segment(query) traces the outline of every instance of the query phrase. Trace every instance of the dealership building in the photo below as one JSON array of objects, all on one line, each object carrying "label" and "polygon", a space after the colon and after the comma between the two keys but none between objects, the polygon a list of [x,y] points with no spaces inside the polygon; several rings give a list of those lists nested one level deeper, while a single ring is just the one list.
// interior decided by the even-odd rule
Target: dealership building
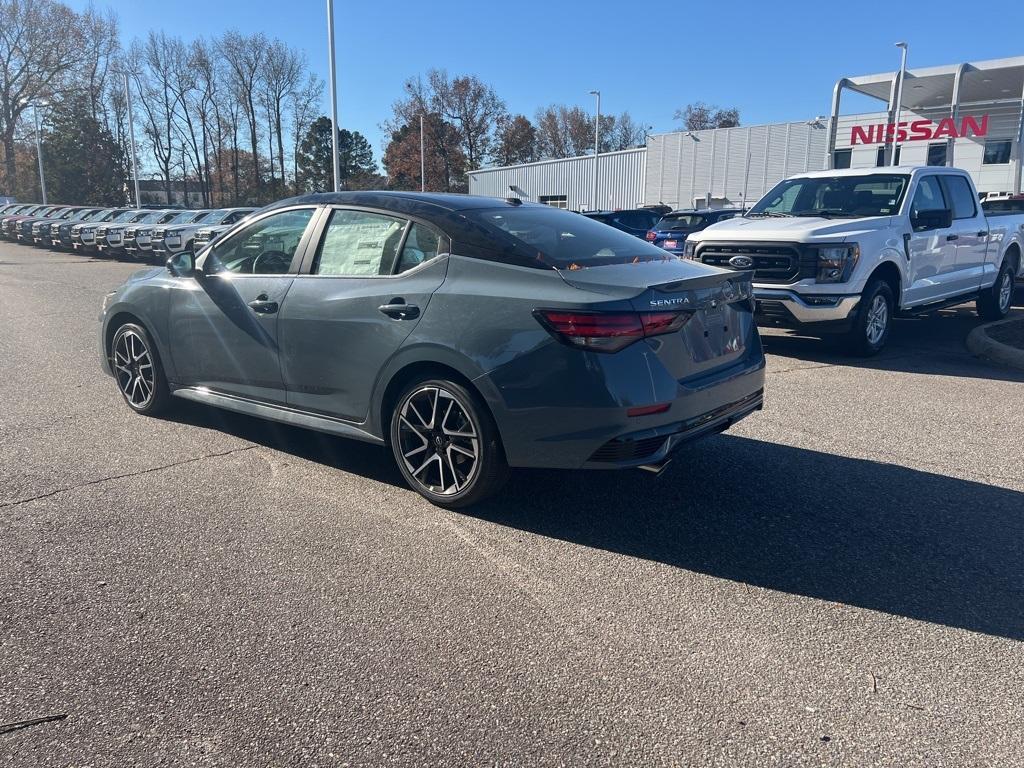
[{"label": "dealership building", "polygon": [[[1024,127],[1024,56],[919,69],[909,68],[901,85],[898,72],[840,78],[834,88],[828,115],[786,123],[650,135],[642,148],[600,154],[597,159],[598,188],[596,204],[593,189],[595,159],[593,155],[474,171],[469,174],[469,192],[498,197],[519,196],[572,210],[629,208],[663,203],[674,208],[739,206],[752,203],[784,177],[809,170],[872,167],[901,163],[956,166],[970,172],[981,195],[1021,192]],[[841,107],[850,93],[877,100],[881,108],[870,113],[844,114]]]}]

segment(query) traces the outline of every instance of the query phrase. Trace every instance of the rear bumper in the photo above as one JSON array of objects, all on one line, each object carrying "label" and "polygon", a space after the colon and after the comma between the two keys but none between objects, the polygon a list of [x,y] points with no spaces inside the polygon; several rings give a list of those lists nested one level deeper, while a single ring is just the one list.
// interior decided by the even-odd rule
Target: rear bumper
[{"label": "rear bumper", "polygon": [[[509,464],[514,467],[611,469],[635,467],[657,462],[687,442],[726,429],[762,406],[766,364],[759,339],[755,331],[744,355],[722,368],[681,382],[651,368],[650,349],[642,341],[614,355],[588,354],[557,348],[542,360],[502,367],[474,380],[496,419]],[[628,408],[668,402],[669,409],[663,413],[630,417]]]},{"label": "rear bumper", "polygon": [[816,330],[841,332],[850,329],[861,296],[857,294],[847,295],[827,295],[817,294],[804,296],[791,290],[761,288],[755,287],[755,318],[760,325],[771,325],[794,328],[812,324]]}]

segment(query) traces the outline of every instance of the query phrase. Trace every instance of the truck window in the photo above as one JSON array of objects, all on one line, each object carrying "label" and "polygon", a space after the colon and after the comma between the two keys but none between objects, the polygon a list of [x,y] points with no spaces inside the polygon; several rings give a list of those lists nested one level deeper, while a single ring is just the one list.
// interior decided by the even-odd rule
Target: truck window
[{"label": "truck window", "polygon": [[951,200],[954,219],[967,219],[974,218],[977,212],[974,196],[966,179],[959,175],[943,176],[942,180],[947,199]]},{"label": "truck window", "polygon": [[933,175],[922,177],[919,182],[911,206],[910,216],[914,217],[920,211],[945,210],[947,206],[938,177]]}]

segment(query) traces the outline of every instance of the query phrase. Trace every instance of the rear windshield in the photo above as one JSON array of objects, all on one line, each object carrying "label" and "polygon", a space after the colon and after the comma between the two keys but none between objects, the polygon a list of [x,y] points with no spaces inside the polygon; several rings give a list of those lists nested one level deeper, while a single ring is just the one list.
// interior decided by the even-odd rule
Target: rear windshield
[{"label": "rear windshield", "polygon": [[664,230],[679,229],[691,229],[703,226],[709,217],[703,214],[685,213],[678,214],[670,214],[663,217],[659,222],[656,228]]},{"label": "rear windshield", "polygon": [[985,212],[1024,212],[1024,199],[1004,199],[1000,200],[982,201],[982,207]]},{"label": "rear windshield", "polygon": [[907,175],[885,174],[808,177],[788,179],[781,182],[764,196],[748,213],[747,217],[784,216],[840,218],[854,218],[895,215],[899,210],[908,181]]},{"label": "rear windshield", "polygon": [[520,208],[472,209],[464,211],[466,218],[502,233],[522,256],[538,261],[556,269],[577,269],[600,265],[644,261],[667,260],[675,258],[666,251],[641,239],[587,217],[546,206],[525,206]]}]

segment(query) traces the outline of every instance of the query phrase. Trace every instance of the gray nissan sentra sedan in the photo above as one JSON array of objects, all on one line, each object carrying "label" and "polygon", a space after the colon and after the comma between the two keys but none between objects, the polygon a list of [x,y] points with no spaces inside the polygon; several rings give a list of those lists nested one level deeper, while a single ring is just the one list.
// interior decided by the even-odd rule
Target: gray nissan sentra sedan
[{"label": "gray nissan sentra sedan", "polygon": [[132,410],[153,415],[166,408],[173,396],[390,447],[408,484],[436,505],[468,506],[497,491],[511,467],[660,469],[680,444],[724,429],[762,406],[765,362],[752,314],[751,276],[678,259],[655,246],[588,218],[543,205],[472,196],[394,192],[316,194],[287,200],[257,212],[197,254],[179,253],[163,268],[140,271],[104,299],[100,339],[102,362]]}]

